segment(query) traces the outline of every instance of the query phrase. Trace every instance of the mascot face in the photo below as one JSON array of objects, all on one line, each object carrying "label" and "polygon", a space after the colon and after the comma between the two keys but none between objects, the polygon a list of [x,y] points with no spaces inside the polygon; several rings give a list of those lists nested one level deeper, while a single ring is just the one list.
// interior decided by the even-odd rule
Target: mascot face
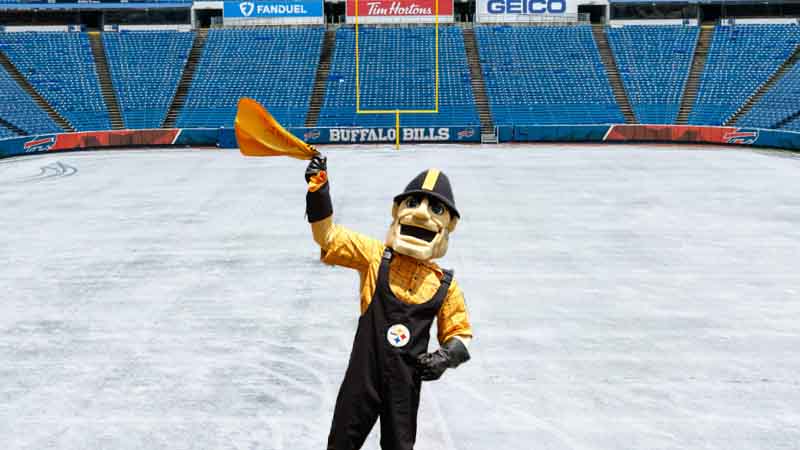
[{"label": "mascot face", "polygon": [[403,198],[399,203],[394,203],[392,211],[393,221],[387,233],[386,245],[397,252],[420,260],[427,261],[444,256],[447,250],[450,233],[454,231],[458,220],[443,203],[434,197],[422,194],[414,194]]}]

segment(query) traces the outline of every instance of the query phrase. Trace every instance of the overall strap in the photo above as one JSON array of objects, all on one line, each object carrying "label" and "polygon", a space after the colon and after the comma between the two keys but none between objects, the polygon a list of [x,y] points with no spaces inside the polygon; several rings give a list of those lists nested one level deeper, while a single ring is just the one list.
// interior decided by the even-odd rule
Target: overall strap
[{"label": "overall strap", "polygon": [[385,248],[382,256],[377,279],[377,288],[380,289],[384,288],[388,289],[389,283],[389,273],[390,263],[393,257],[393,252],[389,247]]},{"label": "overall strap", "polygon": [[437,291],[432,300],[432,303],[436,303],[441,304],[446,296],[453,278],[453,270],[443,270],[444,275],[440,281],[440,286]]}]

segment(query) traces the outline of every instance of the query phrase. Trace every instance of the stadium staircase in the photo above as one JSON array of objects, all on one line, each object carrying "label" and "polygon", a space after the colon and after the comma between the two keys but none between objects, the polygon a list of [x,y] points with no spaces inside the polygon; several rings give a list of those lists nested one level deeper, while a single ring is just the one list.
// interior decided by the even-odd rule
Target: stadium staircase
[{"label": "stadium staircase", "polygon": [[617,65],[607,39],[605,32],[605,26],[601,24],[592,24],[592,31],[608,78],[615,98],[624,117],[627,124],[633,124],[637,123],[632,107],[621,79]]},{"label": "stadium staircase", "polygon": [[[784,61],[778,69],[771,75],[769,79],[760,86],[746,101],[724,124],[726,126],[735,126],[739,120],[747,114],[762,98],[770,90],[794,67],[800,58],[800,45],[795,47],[791,56]],[[778,122],[773,128],[779,128],[792,119],[786,118]]]},{"label": "stadium staircase", "polygon": [[490,110],[489,102],[486,93],[485,84],[477,48],[477,43],[473,29],[469,28],[463,29],[464,44],[470,71],[470,79],[481,124],[481,140],[486,143],[497,142],[497,138]]},{"label": "stadium staircase", "polygon": [[328,78],[330,71],[332,56],[335,48],[336,38],[336,29],[327,29],[325,33],[311,98],[308,113],[306,117],[305,126],[311,128],[316,127],[320,113],[325,97]]},{"label": "stadium staircase", "polygon": [[0,126],[2,126],[10,130],[18,135],[24,136],[29,134],[28,132],[18,127],[12,123],[0,118]]},{"label": "stadium staircase", "polygon": [[[4,52],[0,51],[0,64],[5,68],[8,73],[33,100],[36,105],[48,114],[53,121],[66,132],[72,132],[76,131],[72,124],[57,112],[33,87],[17,68],[8,58]],[[27,132],[21,134],[28,134]]]},{"label": "stadium staircase", "polygon": [[779,121],[769,128],[775,129],[779,129],[783,128],[788,124],[795,121],[799,118],[800,118],[800,110],[798,110],[798,111],[794,113]]},{"label": "stadium staircase", "polygon": [[89,38],[94,59],[97,74],[99,78],[100,86],[104,101],[109,114],[109,119],[113,129],[118,130],[125,128],[118,102],[111,79],[108,63],[101,37],[100,32],[89,32]]},{"label": "stadium staircase", "polygon": [[690,71],[685,86],[676,123],[684,125],[688,124],[689,116],[695,103],[698,93],[701,76],[703,72],[707,58],[714,31],[714,25],[702,25],[695,50]]},{"label": "stadium staircase", "polygon": [[194,41],[188,57],[186,65],[180,80],[174,97],[166,115],[162,128],[174,128],[179,114],[184,104],[193,80],[194,73],[201,58],[208,34],[208,29],[197,29]]}]

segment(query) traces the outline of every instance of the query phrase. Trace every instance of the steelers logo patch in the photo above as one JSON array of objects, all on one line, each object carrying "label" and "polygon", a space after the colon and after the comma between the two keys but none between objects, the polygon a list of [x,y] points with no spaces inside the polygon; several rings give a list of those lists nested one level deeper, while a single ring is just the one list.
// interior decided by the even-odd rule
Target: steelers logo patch
[{"label": "steelers logo patch", "polygon": [[390,326],[387,332],[387,339],[390,344],[394,347],[403,347],[408,344],[410,338],[410,334],[409,330],[405,325],[401,324],[397,324]]}]

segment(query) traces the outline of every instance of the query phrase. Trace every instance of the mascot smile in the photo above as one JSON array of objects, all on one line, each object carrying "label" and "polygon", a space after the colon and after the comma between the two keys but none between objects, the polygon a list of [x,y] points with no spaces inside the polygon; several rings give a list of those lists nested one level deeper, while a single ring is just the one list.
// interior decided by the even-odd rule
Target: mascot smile
[{"label": "mascot smile", "polygon": [[386,246],[401,254],[420,260],[427,261],[444,256],[448,249],[449,236],[455,229],[460,216],[454,204],[449,180],[435,168],[418,175],[406,188],[404,192],[395,197],[392,212],[393,221],[386,236]]}]

